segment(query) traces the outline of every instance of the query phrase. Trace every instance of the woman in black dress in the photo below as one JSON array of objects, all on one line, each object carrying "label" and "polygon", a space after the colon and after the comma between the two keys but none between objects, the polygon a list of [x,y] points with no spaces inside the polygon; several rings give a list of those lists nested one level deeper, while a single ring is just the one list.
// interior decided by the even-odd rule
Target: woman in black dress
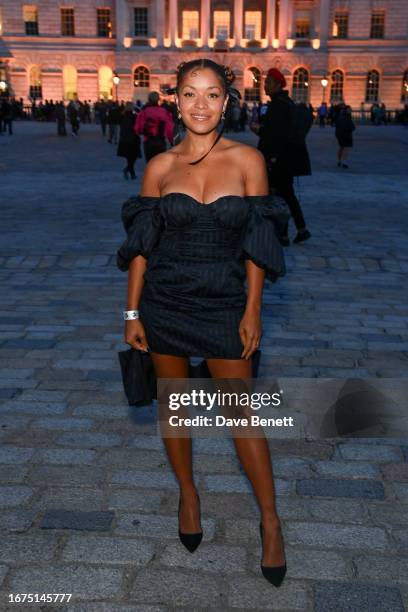
[{"label": "woman in black dress", "polygon": [[[125,342],[138,350],[150,350],[157,378],[188,378],[188,356],[204,356],[213,379],[251,379],[251,356],[259,345],[261,336],[261,305],[264,277],[273,280],[286,273],[282,249],[275,232],[276,210],[268,193],[268,184],[264,158],[255,148],[222,137],[217,128],[225,113],[229,97],[238,92],[231,87],[234,76],[230,69],[206,59],[180,63],[177,73],[177,85],[174,90],[179,119],[183,121],[186,132],[184,139],[171,149],[154,157],[146,166],[140,194],[124,203],[122,217],[128,236],[118,251],[117,264],[121,270],[128,270],[128,295],[125,331]],[[276,586],[280,586],[286,571],[283,540],[275,502],[274,481],[268,445],[265,437],[248,438],[234,437],[237,454],[251,483],[260,507],[263,550],[261,565],[263,575]],[[180,486],[179,535],[184,545],[193,552],[202,539],[199,499],[192,472],[192,438],[163,437],[167,453]]]},{"label": "woman in black dress", "polygon": [[343,105],[340,110],[335,123],[335,134],[339,145],[338,154],[338,166],[346,169],[350,167],[346,162],[348,155],[349,149],[353,147],[353,132],[355,129],[355,125],[352,119],[351,108],[348,106]]}]

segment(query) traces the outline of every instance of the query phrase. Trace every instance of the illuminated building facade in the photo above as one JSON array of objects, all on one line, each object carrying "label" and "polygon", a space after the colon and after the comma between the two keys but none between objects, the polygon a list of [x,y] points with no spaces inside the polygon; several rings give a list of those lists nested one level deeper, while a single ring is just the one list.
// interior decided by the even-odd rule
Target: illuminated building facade
[{"label": "illuminated building facade", "polygon": [[0,0],[0,86],[19,98],[68,99],[75,97],[94,100],[115,95],[114,76],[119,76],[118,99],[146,99],[148,90],[161,90],[175,83],[175,68],[179,62],[205,56],[232,67],[237,77],[235,84],[246,101],[264,100],[263,81],[266,71],[273,66],[280,68],[287,78],[289,91],[297,101],[309,101],[316,107],[324,98],[327,102],[344,100],[355,109],[371,106],[372,102],[384,102],[388,108],[400,108],[408,98],[408,0],[72,0],[68,1],[54,0]]}]

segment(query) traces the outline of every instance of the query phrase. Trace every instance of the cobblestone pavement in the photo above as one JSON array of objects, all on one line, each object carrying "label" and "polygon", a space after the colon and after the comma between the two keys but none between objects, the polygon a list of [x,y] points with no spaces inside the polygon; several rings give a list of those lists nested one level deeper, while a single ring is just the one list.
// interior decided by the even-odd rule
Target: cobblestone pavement
[{"label": "cobblestone pavement", "polygon": [[[0,251],[0,363],[1,369],[0,446],[0,609],[60,610],[64,606],[8,604],[8,593],[74,593],[69,611],[148,612],[167,610],[275,610],[399,612],[408,608],[408,440],[401,439],[271,440],[280,512],[283,519],[289,571],[282,589],[274,589],[261,577],[257,508],[228,440],[195,440],[195,469],[202,502],[204,541],[193,556],[183,550],[177,538],[177,488],[156,432],[153,408],[129,410],[123,396],[115,351],[123,349],[120,313],[124,303],[127,277],[115,267],[115,251],[124,236],[120,221],[120,205],[127,196],[137,192],[140,182],[125,182],[121,176],[122,161],[115,156],[114,148],[103,141],[96,126],[85,126],[79,138],[58,139],[53,125],[18,123],[15,137],[0,137],[2,239]],[[300,181],[300,195],[313,240],[286,248],[288,275],[265,291],[261,376],[407,378],[408,367],[407,290],[407,169],[408,131],[398,127],[359,128],[349,171],[336,169],[334,132],[315,128],[309,137],[315,174]],[[249,134],[239,137],[254,143]]]}]

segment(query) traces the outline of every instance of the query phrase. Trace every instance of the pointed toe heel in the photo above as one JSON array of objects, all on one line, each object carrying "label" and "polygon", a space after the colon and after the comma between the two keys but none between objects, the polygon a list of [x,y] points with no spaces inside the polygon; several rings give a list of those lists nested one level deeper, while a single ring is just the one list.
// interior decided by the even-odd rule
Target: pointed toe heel
[{"label": "pointed toe heel", "polygon": [[[261,570],[263,575],[266,580],[276,587],[280,587],[285,577],[287,571],[287,567],[286,562],[284,565],[273,567],[275,566],[265,566],[261,564]],[[263,533],[262,522],[259,526],[260,530],[261,541],[263,545]]]},{"label": "pointed toe heel", "polygon": [[276,567],[265,566],[261,565],[262,573],[266,580],[276,587],[280,587],[283,581],[286,574],[286,563],[282,566]]},{"label": "pointed toe heel", "polygon": [[184,533],[179,530],[179,537],[181,542],[190,553],[193,553],[198,547],[202,541],[203,533],[201,532],[190,534]]},{"label": "pointed toe heel", "polygon": [[[179,528],[178,532],[180,541],[191,554],[197,549],[201,542],[203,537],[203,533],[202,531],[194,533],[188,533],[182,532]],[[180,516],[180,511],[181,499],[179,499],[178,514],[178,519]]]}]

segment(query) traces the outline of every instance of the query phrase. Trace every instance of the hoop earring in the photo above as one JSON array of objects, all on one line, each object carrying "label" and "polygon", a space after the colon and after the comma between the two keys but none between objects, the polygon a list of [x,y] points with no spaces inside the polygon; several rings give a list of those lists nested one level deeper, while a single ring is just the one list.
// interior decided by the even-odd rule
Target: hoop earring
[{"label": "hoop earring", "polygon": [[221,116],[221,120],[224,121],[225,121],[225,112],[223,109]]},{"label": "hoop earring", "polygon": [[181,113],[182,112],[178,111],[177,116],[178,119],[181,119]]}]

